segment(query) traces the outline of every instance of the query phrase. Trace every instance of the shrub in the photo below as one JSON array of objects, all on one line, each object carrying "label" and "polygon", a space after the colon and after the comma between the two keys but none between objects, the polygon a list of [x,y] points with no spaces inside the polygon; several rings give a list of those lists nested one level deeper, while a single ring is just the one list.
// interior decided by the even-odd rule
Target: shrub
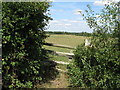
[{"label": "shrub", "polygon": [[[78,46],[74,53],[75,54],[74,59],[75,59],[72,66],[71,64],[68,69],[69,69],[70,82],[72,87],[76,87],[95,88],[120,88],[120,56],[119,43],[120,37],[119,39],[118,35],[120,22],[117,20],[118,14],[120,12],[116,12],[116,14],[114,14],[115,10],[119,9],[118,4],[113,4],[106,6],[105,7],[103,10],[103,13],[100,14],[100,19],[101,24],[99,24],[97,23],[97,19],[92,12],[92,11],[89,6],[88,6],[90,10],[88,11],[86,11],[88,16],[85,17],[85,18],[90,26],[94,31],[94,34],[92,38],[91,37],[91,42],[92,46],[88,46],[86,47],[83,45]],[[109,32],[112,35],[108,35]],[[108,16],[112,15],[111,16],[111,17]],[[119,22],[116,22],[117,21]]]},{"label": "shrub", "polygon": [[46,37],[44,30],[44,28],[47,24],[50,19],[51,19],[46,12],[47,12],[50,5],[48,2],[3,2],[2,5],[2,15],[3,19],[2,24],[3,34],[2,39],[3,37],[2,45],[3,53],[2,51],[3,59],[3,63],[2,61],[3,67],[2,65],[3,81],[3,88],[18,88],[22,87],[31,88],[34,86],[37,81],[41,81],[44,77],[45,71],[43,68],[41,68],[43,64],[41,61],[43,61],[47,59],[48,58],[45,51],[42,47],[44,40]]}]

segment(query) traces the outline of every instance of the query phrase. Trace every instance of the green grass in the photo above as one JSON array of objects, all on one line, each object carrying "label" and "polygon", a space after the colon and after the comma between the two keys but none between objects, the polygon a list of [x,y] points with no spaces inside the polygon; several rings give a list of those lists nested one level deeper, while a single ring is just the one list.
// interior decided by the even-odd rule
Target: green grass
[{"label": "green grass", "polygon": [[57,66],[58,69],[65,70],[66,72],[67,68],[67,65],[59,64]]},{"label": "green grass", "polygon": [[56,34],[58,35],[49,35],[51,36],[47,38],[46,41],[48,43],[52,43],[57,44],[66,45],[70,46],[75,47],[85,42],[83,41],[87,38],[89,37],[80,36],[70,35],[60,35]]},{"label": "green grass", "polygon": [[[84,41],[87,37],[80,36],[70,35],[60,35],[56,34],[58,35],[52,35],[46,39],[46,42],[49,43],[59,44],[68,46],[75,47],[83,43],[84,43]],[[42,88],[40,87],[47,88],[66,88],[69,84],[68,80],[67,82],[68,75],[66,73],[62,72],[60,72],[57,78],[51,82],[50,83],[46,83],[38,86],[36,87],[40,88],[38,87]],[[60,52],[65,52],[72,53],[70,52],[74,51],[74,49],[62,48],[63,47],[48,46],[44,45],[43,47],[46,49]],[[73,61],[70,61],[68,57],[62,56],[60,56],[49,54],[50,60],[57,61],[67,62],[69,63]],[[64,70],[67,71],[67,65],[63,64],[58,64],[57,63],[56,68],[60,69],[64,71]]]},{"label": "green grass", "polygon": [[73,51],[74,49],[63,48],[51,46],[44,45],[43,47],[48,50],[51,50],[61,52],[65,52],[69,53]]}]

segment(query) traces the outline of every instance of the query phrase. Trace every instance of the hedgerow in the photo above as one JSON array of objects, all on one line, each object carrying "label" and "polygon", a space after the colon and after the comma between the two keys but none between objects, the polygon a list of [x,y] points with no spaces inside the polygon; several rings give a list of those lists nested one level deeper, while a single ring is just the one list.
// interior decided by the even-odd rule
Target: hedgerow
[{"label": "hedgerow", "polygon": [[48,59],[48,57],[45,50],[42,47],[44,40],[46,37],[44,30],[46,25],[47,25],[49,20],[51,20],[51,18],[49,17],[47,12],[49,7],[50,7],[50,3],[48,2],[3,2],[2,5],[2,34],[3,32],[2,39],[2,59],[3,57],[2,66],[3,84],[3,88],[31,88],[39,81],[40,81],[45,78],[45,76],[44,78],[46,72],[44,68],[48,68],[46,67],[42,68],[43,66],[42,60],[43,61]]},{"label": "hedgerow", "polygon": [[[74,53],[75,54],[74,59],[75,59],[73,63],[74,64],[69,65],[68,67],[70,79],[71,87],[91,88],[120,88],[120,49],[119,45],[120,37],[119,38],[120,32],[120,21],[118,20],[119,12],[119,6],[120,4],[118,3],[116,4],[114,3],[110,5],[106,5],[101,14],[99,14],[99,18],[96,18],[96,16],[91,9],[90,6],[88,6],[89,10],[90,11],[86,10],[87,13],[86,16],[84,15],[85,18],[88,23],[88,25],[94,30],[93,34],[94,33],[93,37],[91,39],[91,45],[89,46],[79,45],[76,49]],[[108,35],[108,33],[110,34],[112,35]],[[98,21],[99,19],[99,23]]]}]

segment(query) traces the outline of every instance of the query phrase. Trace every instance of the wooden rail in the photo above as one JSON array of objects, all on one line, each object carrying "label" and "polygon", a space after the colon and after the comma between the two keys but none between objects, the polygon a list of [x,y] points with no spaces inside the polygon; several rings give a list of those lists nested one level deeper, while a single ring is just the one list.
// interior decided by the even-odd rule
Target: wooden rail
[{"label": "wooden rail", "polygon": [[50,43],[44,43],[44,45],[52,46],[57,47],[66,48],[71,49],[75,49],[75,47],[73,47],[65,45],[56,44]]},{"label": "wooden rail", "polygon": [[62,52],[58,52],[50,50],[47,50],[47,52],[52,54],[55,55],[62,56],[66,56],[70,59],[72,59],[74,55],[74,53],[68,53]]}]

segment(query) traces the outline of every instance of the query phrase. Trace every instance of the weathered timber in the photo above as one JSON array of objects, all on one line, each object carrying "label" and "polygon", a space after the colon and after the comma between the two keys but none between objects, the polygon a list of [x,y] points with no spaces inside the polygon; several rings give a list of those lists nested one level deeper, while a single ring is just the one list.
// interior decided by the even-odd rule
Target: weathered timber
[{"label": "weathered timber", "polygon": [[44,45],[57,47],[66,48],[71,49],[75,49],[75,47],[73,47],[65,45],[56,44],[50,43],[44,43]]},{"label": "weathered timber", "polygon": [[64,56],[69,57],[67,58],[72,59],[74,55],[74,53],[68,53],[62,52],[58,52],[50,50],[47,50],[47,52],[53,55]]}]

